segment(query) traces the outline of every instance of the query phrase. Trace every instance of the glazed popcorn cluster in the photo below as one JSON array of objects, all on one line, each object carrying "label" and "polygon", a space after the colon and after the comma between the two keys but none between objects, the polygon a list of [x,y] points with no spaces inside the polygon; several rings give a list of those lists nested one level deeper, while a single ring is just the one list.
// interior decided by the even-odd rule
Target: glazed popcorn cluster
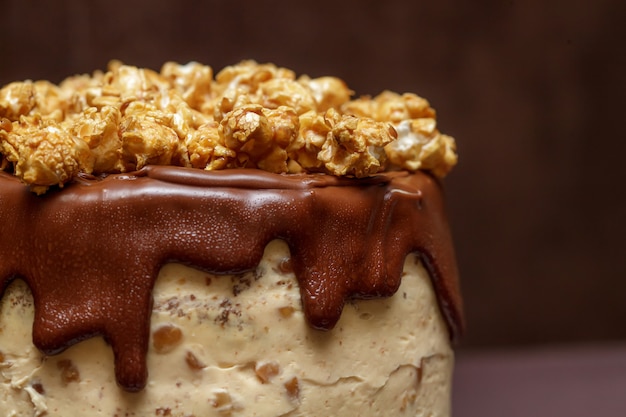
[{"label": "glazed popcorn cluster", "polygon": [[51,186],[61,186],[80,174],[102,174],[134,171],[148,164],[172,165],[210,170],[234,168],[256,168],[276,173],[320,172],[340,176],[365,177],[387,169],[428,170],[442,178],[456,164],[455,141],[437,130],[434,111],[426,100],[414,94],[398,94],[387,91],[375,97],[351,98],[352,93],[343,81],[334,77],[314,78],[299,76],[289,69],[248,61],[224,68],[214,76],[212,68],[195,62],[184,65],[168,62],[157,72],[112,61],[106,72],[69,77],[58,85],[45,81],[27,81],[8,84],[0,90],[0,170],[11,170],[37,193],[43,193]]}]

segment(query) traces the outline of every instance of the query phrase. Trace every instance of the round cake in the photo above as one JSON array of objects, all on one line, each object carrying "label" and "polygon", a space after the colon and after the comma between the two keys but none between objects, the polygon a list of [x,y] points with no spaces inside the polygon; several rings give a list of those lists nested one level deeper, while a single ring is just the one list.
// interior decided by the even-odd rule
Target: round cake
[{"label": "round cake", "polygon": [[216,73],[206,65],[168,63],[158,72],[112,62],[107,71],[68,78],[58,85],[46,81],[10,83],[0,91],[0,409],[9,416],[449,416],[454,343],[463,330],[462,306],[452,240],[446,218],[441,180],[456,163],[455,141],[437,130],[434,109],[419,95],[387,93],[354,99],[343,81],[333,77],[310,78],[274,65],[245,61]]}]

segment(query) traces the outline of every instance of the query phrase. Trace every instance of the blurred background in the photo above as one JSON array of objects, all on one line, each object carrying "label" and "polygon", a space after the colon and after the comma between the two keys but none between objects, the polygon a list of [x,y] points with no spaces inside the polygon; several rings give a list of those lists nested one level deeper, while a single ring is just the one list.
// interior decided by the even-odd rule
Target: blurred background
[{"label": "blurred background", "polygon": [[626,135],[624,125],[626,105],[626,3],[619,0],[490,0],[477,2],[401,0],[236,1],[66,0],[51,2],[28,0],[0,0],[0,84],[26,79],[48,79],[58,83],[66,76],[105,68],[110,58],[158,70],[165,61],[196,61],[211,65],[215,71],[246,58],[272,62],[311,76],[335,75],[344,79],[357,94],[375,95],[385,89],[424,95],[438,112],[439,128],[457,139],[461,162],[446,180],[451,223],[455,234],[469,329],[459,348],[459,369],[472,353],[621,343],[626,341],[626,189],[625,185]]}]

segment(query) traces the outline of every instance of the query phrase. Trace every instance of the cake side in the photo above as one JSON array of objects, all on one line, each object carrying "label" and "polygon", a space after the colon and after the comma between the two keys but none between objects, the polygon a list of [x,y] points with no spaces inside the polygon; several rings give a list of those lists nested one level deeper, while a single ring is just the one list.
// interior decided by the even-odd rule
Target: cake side
[{"label": "cake side", "polygon": [[347,303],[333,332],[316,331],[306,324],[297,280],[291,266],[291,257],[285,241],[276,240],[269,243],[257,268],[250,272],[234,275],[215,275],[179,264],[168,264],[163,267],[155,284],[147,364],[150,377],[146,389],[137,395],[117,388],[112,350],[100,337],[85,340],[54,356],[45,356],[32,345],[30,331],[34,318],[34,304],[28,288],[22,280],[11,283],[0,303],[0,326],[4,340],[0,365],[0,408],[15,416],[109,416],[113,415],[164,416],[294,416],[339,415],[416,416],[428,410],[432,416],[449,416],[450,379],[453,363],[448,328],[440,312],[430,278],[417,256],[411,254],[403,264],[402,283],[393,297],[376,300],[354,300]]}]

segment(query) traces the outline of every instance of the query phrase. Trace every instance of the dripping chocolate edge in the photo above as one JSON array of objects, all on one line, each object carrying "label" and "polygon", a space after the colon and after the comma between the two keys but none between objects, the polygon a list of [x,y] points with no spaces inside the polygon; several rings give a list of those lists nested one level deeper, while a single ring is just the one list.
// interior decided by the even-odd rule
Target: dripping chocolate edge
[{"label": "dripping chocolate edge", "polygon": [[[274,237],[286,240],[296,260],[296,274],[300,283],[304,309],[310,323],[317,328],[331,328],[347,299],[391,296],[399,284],[402,261],[409,253],[418,252],[431,275],[440,306],[449,328],[452,340],[456,340],[463,329],[462,307],[454,251],[446,219],[440,184],[426,173],[387,173],[368,180],[354,180],[314,175],[292,176],[264,173],[260,176],[258,170],[233,170],[224,174],[170,167],[149,167],[140,173],[113,175],[97,179],[82,179],[44,196],[36,196],[12,176],[0,172],[0,208],[4,222],[0,245],[3,260],[0,266],[0,289],[4,290],[10,280],[17,277],[24,279],[33,292],[36,312],[32,341],[44,352],[57,352],[88,336],[102,334],[114,349],[117,381],[128,391],[140,390],[146,383],[145,358],[149,334],[149,310],[152,289],[159,267],[167,261],[181,261],[220,273],[248,270],[258,264],[265,245]],[[350,237],[321,225],[322,234],[311,231],[320,229],[320,224],[307,226],[307,220],[335,211],[345,221],[352,222],[353,238],[358,239],[362,225],[379,212],[383,201],[390,202],[391,232],[400,234],[400,245],[386,248],[387,242],[380,230],[372,236],[362,236],[359,257],[366,256],[369,244],[382,245],[388,267],[386,271],[368,271],[364,265],[364,281],[355,280],[332,300],[312,303],[306,295],[312,281],[328,278],[326,262],[335,262],[340,270],[348,271],[344,253],[328,261],[328,253],[341,253],[342,240]],[[228,262],[219,264],[215,248],[201,248],[187,241],[182,247],[170,247],[175,230],[168,230],[167,218],[150,212],[157,209],[164,212],[183,211],[198,213],[207,224],[221,222],[220,230],[247,225],[248,230],[238,230],[249,239],[238,245],[209,231],[205,237],[217,238],[217,245],[235,244]],[[103,294],[98,315],[87,319],[75,312],[72,325],[55,332],[41,325],[58,321],[54,314],[65,314],[58,299],[70,294],[74,305],[93,301],[82,298],[82,292],[93,292],[93,285],[100,285],[97,292]],[[101,273],[97,284],[86,280],[80,265],[62,269],[59,263],[90,257]],[[119,291],[141,295],[123,305],[115,305],[113,315],[107,305]],[[141,242],[132,244],[125,232],[159,243],[160,247],[141,247]],[[58,258],[57,265],[43,273],[46,254],[65,252]],[[107,223],[112,207],[123,216],[115,220],[125,224],[112,229]],[[341,200],[348,209],[337,209],[337,198]],[[263,219],[263,212],[273,212],[273,218]],[[225,187],[223,178],[237,178]],[[117,249],[130,246],[134,253]],[[107,269],[106,264],[115,265],[114,271]],[[87,285],[91,291],[79,291]],[[49,270],[63,269],[63,274]]]}]

